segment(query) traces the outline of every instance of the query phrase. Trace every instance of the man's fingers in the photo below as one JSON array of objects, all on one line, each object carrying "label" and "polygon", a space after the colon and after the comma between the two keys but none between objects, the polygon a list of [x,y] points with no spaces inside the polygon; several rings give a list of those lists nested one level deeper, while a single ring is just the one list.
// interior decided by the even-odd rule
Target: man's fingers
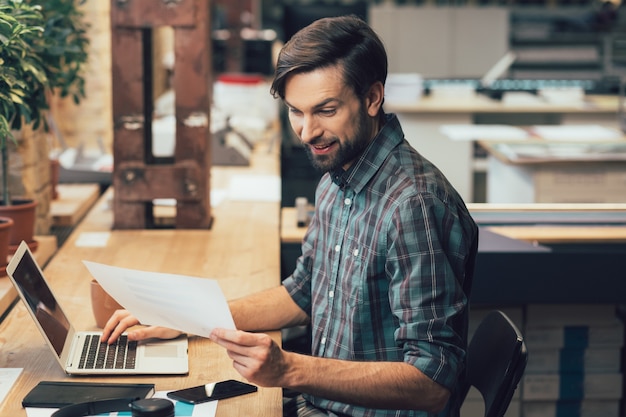
[{"label": "man's fingers", "polygon": [[[104,327],[101,339],[102,342],[113,343],[121,336],[121,334],[131,327],[140,324],[139,321],[126,310],[116,310],[113,314]],[[137,341],[153,338],[166,339],[173,339],[183,334],[179,331],[163,327],[153,326],[147,326],[129,331],[128,336],[130,340]]]},{"label": "man's fingers", "polygon": [[238,330],[231,330],[216,328],[210,333],[210,339],[224,347],[229,344],[240,346],[250,347],[258,345],[261,339],[265,337],[265,335],[256,333],[251,333]]},{"label": "man's fingers", "polygon": [[101,341],[111,343],[117,340],[122,333],[129,327],[138,324],[138,320],[133,317],[127,310],[116,310],[106,323],[102,333]]},{"label": "man's fingers", "polygon": [[152,338],[165,339],[172,339],[177,337],[181,335],[181,332],[179,331],[167,328],[155,326],[150,326],[141,328],[130,331],[128,334],[129,339],[135,341],[143,340]]}]

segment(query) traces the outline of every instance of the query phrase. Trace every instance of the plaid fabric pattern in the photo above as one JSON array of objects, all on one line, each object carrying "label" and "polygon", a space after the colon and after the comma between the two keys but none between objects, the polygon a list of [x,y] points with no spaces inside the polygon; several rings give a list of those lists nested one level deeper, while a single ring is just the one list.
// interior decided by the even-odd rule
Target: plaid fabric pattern
[{"label": "plaid fabric pattern", "polygon": [[322,410],[318,409],[314,407],[304,399],[302,395],[298,395],[298,396],[291,398],[284,399],[283,406],[283,417],[328,417],[328,413]]},{"label": "plaid fabric pattern", "polygon": [[[466,342],[467,310],[478,231],[462,200],[440,171],[408,144],[395,115],[388,115],[387,123],[363,154],[347,172],[325,174],[316,191],[315,213],[302,245],[302,254],[292,275],[283,283],[296,303],[310,315],[312,323],[312,352],[314,356],[359,361],[402,361],[411,364],[439,383],[453,390],[464,365]],[[318,408],[330,411],[329,415],[346,415],[359,417],[406,416],[425,416],[423,412],[367,409],[305,395],[306,400]],[[456,410],[445,410],[444,415],[456,414]]]}]

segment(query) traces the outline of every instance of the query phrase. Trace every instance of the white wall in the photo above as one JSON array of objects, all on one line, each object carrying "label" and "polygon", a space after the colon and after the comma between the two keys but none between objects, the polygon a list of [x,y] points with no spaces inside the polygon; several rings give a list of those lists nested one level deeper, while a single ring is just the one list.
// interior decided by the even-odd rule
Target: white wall
[{"label": "white wall", "polygon": [[387,3],[380,5],[371,5],[369,11],[369,20],[371,25],[382,38],[388,51],[389,59],[389,72],[417,72],[426,77],[440,78],[453,77],[462,77],[480,78],[509,50],[509,9],[501,7],[445,7],[423,6],[399,6]]}]

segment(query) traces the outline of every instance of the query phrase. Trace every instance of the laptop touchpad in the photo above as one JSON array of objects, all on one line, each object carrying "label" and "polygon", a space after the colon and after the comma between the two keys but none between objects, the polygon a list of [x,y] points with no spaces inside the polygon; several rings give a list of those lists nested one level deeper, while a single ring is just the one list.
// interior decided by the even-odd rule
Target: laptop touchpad
[{"label": "laptop touchpad", "polygon": [[174,345],[168,344],[146,344],[145,355],[147,357],[178,357],[178,347]]}]

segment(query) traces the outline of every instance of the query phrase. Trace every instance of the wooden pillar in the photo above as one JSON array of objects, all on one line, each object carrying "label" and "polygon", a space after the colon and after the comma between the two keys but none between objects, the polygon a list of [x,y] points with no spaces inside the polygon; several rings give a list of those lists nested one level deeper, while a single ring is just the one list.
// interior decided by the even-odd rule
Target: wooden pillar
[{"label": "wooden pillar", "polygon": [[[176,199],[175,228],[196,229],[209,228],[211,223],[210,200],[210,104],[211,84],[210,61],[211,51],[209,15],[209,0],[111,0],[112,44],[112,68],[114,137],[113,142],[114,169],[113,173],[114,199],[114,229],[137,229],[154,227],[152,200],[159,198]],[[171,26],[174,30],[175,57],[174,78],[176,130],[174,157],[156,158],[152,152],[152,114],[154,97],[152,91],[152,31],[159,26]]]},{"label": "wooden pillar", "polygon": [[254,29],[259,29],[259,25],[260,19],[258,7],[258,1],[254,0],[213,0],[214,5],[221,8],[224,12],[227,26],[230,36],[226,42],[225,61],[225,72],[242,72],[244,56],[243,40],[241,36],[241,31],[246,27]]}]

